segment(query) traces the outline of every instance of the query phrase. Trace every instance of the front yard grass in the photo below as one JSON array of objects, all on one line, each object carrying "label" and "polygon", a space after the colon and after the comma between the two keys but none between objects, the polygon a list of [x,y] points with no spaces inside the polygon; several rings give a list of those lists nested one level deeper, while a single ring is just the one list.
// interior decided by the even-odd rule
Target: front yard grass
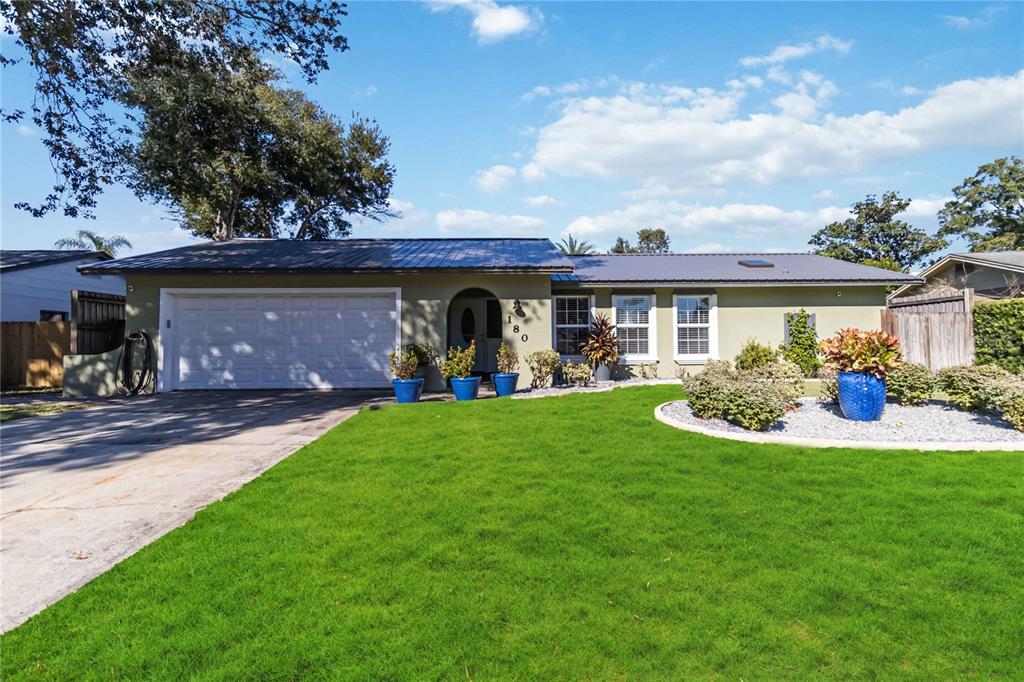
[{"label": "front yard grass", "polygon": [[803,449],[713,439],[659,425],[652,416],[654,405],[679,397],[676,386],[656,386],[538,400],[416,404],[364,411],[2,639],[4,679],[465,679],[908,678],[1015,678],[1024,670],[1024,459],[1020,453],[930,453]]}]

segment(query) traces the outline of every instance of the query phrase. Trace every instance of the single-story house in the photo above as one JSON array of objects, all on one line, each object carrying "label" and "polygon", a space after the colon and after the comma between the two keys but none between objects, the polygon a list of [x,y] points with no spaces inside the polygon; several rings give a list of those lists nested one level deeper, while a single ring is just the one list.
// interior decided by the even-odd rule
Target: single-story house
[{"label": "single-story house", "polygon": [[[618,372],[627,374],[635,363],[657,363],[660,375],[671,377],[680,366],[697,368],[710,358],[732,358],[749,337],[780,345],[785,332],[784,314],[803,308],[814,314],[820,336],[848,326],[878,328],[887,286],[919,282],[917,277],[802,253],[619,255],[563,256],[548,239],[403,239],[312,241],[242,239],[197,245],[82,266],[82,273],[123,275],[127,281],[126,327],[146,330],[155,343],[156,390],[238,388],[334,388],[387,386],[390,380],[388,352],[402,345],[425,342],[439,351],[476,340],[478,372],[494,372],[497,347],[503,341],[515,347],[521,359],[535,351],[554,348],[566,358],[575,358],[596,313],[607,313],[617,326],[622,356]],[[117,354],[76,356],[66,363],[65,390],[72,392],[106,391]],[[442,388],[442,379],[434,368],[428,376],[429,388]],[[521,386],[530,383],[530,371],[523,361]]]},{"label": "single-story house", "polygon": [[57,321],[71,319],[71,292],[75,290],[122,295],[126,294],[124,276],[114,273],[85,274],[76,268],[111,260],[111,256],[103,252],[82,250],[1,250],[0,255],[0,321]]},{"label": "single-story house", "polygon": [[924,283],[903,285],[888,297],[894,299],[936,292],[973,289],[975,299],[991,300],[1024,296],[1024,251],[994,251],[990,252],[960,253],[947,255],[920,273]]}]

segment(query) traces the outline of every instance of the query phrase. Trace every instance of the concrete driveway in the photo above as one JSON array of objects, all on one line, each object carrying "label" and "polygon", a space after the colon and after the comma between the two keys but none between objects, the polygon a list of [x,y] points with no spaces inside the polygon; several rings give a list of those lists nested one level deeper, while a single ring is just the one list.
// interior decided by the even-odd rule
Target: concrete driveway
[{"label": "concrete driveway", "polygon": [[0,630],[8,631],[160,536],[188,521],[199,509],[225,496],[356,412],[365,404],[385,400],[385,393],[373,391],[289,392],[263,391],[179,392],[174,394],[109,400],[98,406],[54,415],[11,421],[0,429]]}]

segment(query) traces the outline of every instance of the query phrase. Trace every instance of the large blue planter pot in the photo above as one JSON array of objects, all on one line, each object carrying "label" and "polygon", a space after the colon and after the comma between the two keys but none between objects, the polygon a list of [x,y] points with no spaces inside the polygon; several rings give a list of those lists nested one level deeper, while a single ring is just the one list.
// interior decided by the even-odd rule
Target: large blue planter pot
[{"label": "large blue planter pot", "polygon": [[451,378],[450,381],[456,400],[473,400],[477,398],[479,388],[481,381],[481,377],[467,377],[465,378]]},{"label": "large blue planter pot", "polygon": [[424,382],[424,378],[417,378],[408,380],[394,379],[392,383],[395,393],[396,399],[398,403],[413,403],[419,401],[423,390]]},{"label": "large blue planter pot", "polygon": [[885,382],[869,374],[853,372],[840,372],[837,379],[838,385],[839,403],[843,413],[848,419],[860,421],[874,421],[879,420],[885,407],[886,397]]},{"label": "large blue planter pot", "polygon": [[512,395],[516,390],[519,374],[517,373],[493,373],[492,380],[496,395],[500,397]]}]

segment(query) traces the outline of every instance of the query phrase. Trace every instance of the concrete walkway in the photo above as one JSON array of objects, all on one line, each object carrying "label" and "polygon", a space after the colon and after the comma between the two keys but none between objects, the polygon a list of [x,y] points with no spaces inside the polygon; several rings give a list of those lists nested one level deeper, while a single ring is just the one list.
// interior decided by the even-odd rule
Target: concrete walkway
[{"label": "concrete walkway", "polygon": [[365,404],[386,399],[388,393],[372,391],[292,392],[255,391],[173,393],[147,397],[112,399],[96,407],[9,422],[0,429],[0,630],[6,632],[159,537],[189,520],[199,509],[225,496],[356,412]]}]

